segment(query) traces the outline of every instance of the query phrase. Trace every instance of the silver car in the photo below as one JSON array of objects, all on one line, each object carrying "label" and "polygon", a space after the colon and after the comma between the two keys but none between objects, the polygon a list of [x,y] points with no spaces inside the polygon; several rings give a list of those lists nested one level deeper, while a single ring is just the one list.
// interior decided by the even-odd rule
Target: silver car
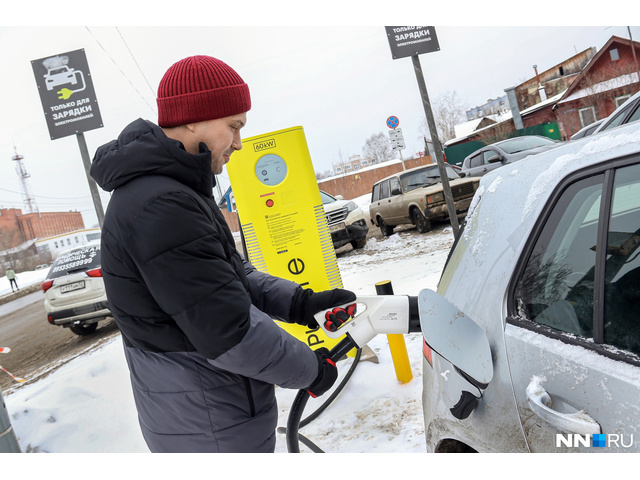
[{"label": "silver car", "polygon": [[[528,452],[640,452],[640,225],[640,129],[625,126],[595,137],[588,137],[504,167],[483,177],[462,229],[454,244],[436,292],[421,291],[421,324],[425,336],[423,405],[427,451]],[[429,342],[430,326],[445,318],[453,323],[465,320],[477,329],[461,328],[449,345],[459,346],[457,355],[443,354]]]},{"label": "silver car", "polygon": [[559,146],[560,143],[546,137],[530,135],[511,138],[497,142],[484,147],[472,153],[463,160],[462,168],[458,175],[463,176],[482,176],[491,171],[502,166]]}]

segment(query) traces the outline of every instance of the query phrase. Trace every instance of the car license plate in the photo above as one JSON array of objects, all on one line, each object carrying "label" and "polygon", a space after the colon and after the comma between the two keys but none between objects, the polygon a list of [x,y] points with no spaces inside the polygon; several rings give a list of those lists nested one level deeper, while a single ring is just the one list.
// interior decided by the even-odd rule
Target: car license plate
[{"label": "car license plate", "polygon": [[77,290],[86,288],[85,287],[85,281],[78,281],[80,282],[75,282],[70,284],[64,285],[60,287],[60,293],[66,293]]},{"label": "car license plate", "polygon": [[346,227],[344,222],[340,222],[342,223],[338,223],[333,225],[328,226],[331,233],[339,231],[344,230]]}]

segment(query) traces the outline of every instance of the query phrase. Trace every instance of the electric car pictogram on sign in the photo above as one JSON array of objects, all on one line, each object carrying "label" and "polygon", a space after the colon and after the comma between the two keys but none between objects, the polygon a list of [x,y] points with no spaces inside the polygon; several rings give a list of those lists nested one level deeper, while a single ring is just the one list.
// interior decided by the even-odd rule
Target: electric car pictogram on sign
[{"label": "electric car pictogram on sign", "polygon": [[59,138],[102,127],[102,122],[84,50],[77,50],[31,61],[51,139]]}]

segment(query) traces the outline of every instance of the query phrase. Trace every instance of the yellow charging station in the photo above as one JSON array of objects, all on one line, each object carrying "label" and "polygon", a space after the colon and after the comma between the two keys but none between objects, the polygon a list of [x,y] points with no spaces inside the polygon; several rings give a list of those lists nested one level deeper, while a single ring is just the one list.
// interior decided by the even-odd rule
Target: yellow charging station
[{"label": "yellow charging station", "polygon": [[[302,126],[287,129],[243,139],[243,148],[233,154],[227,167],[248,255],[248,259],[258,270],[299,283],[304,287],[319,291],[343,287],[337,261],[304,132]],[[306,343],[313,349],[323,347],[330,349],[341,339],[331,339],[319,328],[312,330],[302,326],[278,321],[279,326]]]}]

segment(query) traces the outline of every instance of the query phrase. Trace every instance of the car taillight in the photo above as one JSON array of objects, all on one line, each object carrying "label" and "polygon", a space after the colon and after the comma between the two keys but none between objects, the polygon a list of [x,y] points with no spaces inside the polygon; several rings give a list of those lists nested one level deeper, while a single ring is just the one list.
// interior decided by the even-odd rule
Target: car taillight
[{"label": "car taillight", "polygon": [[102,275],[101,268],[96,268],[98,269],[89,270],[85,272],[87,276],[92,277],[102,277]]},{"label": "car taillight", "polygon": [[432,351],[428,344],[427,344],[425,339],[423,337],[423,355],[424,357],[433,369]]},{"label": "car taillight", "polygon": [[47,319],[50,324],[54,324],[53,317],[50,313],[47,317]]},{"label": "car taillight", "polygon": [[44,294],[44,292],[45,292],[52,287],[53,283],[53,280],[50,280],[46,281],[41,284],[41,288]]}]

